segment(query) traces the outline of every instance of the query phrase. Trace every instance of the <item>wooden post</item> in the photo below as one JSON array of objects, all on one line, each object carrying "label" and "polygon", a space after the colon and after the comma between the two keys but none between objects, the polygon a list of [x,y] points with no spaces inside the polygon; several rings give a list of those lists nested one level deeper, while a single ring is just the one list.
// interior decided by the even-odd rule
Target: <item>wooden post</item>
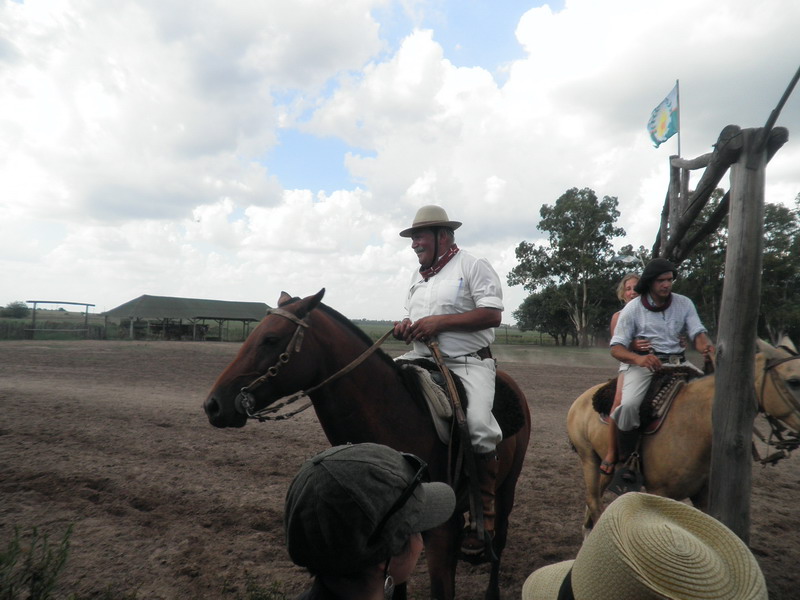
[{"label": "wooden post", "polygon": [[31,330],[30,334],[29,339],[35,339],[36,319],[37,302],[35,300],[33,303],[32,317]]},{"label": "wooden post", "polygon": [[725,267],[725,279],[721,303],[718,335],[715,397],[712,411],[713,439],[711,459],[709,513],[733,530],[745,543],[749,543],[750,525],[750,498],[752,475],[751,441],[753,424],[757,411],[754,384],[754,355],[759,309],[763,243],[764,197],[766,153],[762,145],[760,152],[756,147],[761,129],[743,130],[743,151],[731,169],[731,194],[728,242]]}]

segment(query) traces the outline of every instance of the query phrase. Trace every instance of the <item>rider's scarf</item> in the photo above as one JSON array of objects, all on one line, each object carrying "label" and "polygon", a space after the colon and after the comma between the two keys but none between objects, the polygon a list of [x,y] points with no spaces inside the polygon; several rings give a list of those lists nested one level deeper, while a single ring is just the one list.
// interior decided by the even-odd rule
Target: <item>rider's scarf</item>
[{"label": "rider's scarf", "polygon": [[428,281],[429,278],[437,274],[458,252],[459,248],[454,244],[446,253],[439,257],[439,258],[430,268],[420,268],[419,271],[425,281]]},{"label": "rider's scarf", "polygon": [[657,306],[654,305],[649,302],[649,294],[644,293],[640,296],[643,306],[648,310],[654,312],[661,312],[667,309],[670,305],[673,297],[671,292],[664,304]]}]

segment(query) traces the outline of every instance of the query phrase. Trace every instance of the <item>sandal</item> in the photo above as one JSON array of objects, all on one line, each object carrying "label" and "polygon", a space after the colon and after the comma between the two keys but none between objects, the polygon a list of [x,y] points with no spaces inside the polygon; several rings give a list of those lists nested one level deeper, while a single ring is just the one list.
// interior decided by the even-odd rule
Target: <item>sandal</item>
[{"label": "sandal", "polygon": [[615,470],[615,463],[603,460],[600,465],[599,469],[601,474],[609,476],[613,475]]}]

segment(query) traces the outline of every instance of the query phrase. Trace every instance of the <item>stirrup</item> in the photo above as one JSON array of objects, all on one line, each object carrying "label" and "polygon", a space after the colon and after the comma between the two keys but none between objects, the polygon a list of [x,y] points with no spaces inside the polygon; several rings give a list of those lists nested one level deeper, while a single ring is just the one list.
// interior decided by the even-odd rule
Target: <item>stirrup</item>
[{"label": "stirrup", "polygon": [[636,451],[630,455],[628,459],[622,467],[615,469],[613,478],[607,489],[609,491],[617,495],[621,495],[630,492],[637,492],[641,490],[643,486],[643,478],[640,467],[639,456]]},{"label": "stirrup", "polygon": [[464,527],[464,534],[460,546],[460,552],[462,559],[475,564],[479,564],[485,562],[496,562],[498,559],[494,550],[493,539],[494,541],[494,534],[489,532],[484,532],[484,539],[482,542],[477,535],[477,531],[468,526]]}]

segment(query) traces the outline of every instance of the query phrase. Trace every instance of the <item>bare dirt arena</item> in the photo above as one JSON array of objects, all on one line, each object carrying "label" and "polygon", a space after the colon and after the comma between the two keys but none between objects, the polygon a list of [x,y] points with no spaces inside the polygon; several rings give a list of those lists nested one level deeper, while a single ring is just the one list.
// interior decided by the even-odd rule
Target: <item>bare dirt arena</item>
[{"label": "bare dirt arena", "polygon": [[[307,585],[308,576],[290,563],[283,545],[282,510],[286,487],[303,460],[328,446],[312,409],[288,421],[250,425],[238,430],[216,430],[209,425],[200,405],[215,379],[236,352],[239,344],[162,342],[0,342],[0,550],[4,549],[17,525],[24,531],[35,525],[58,541],[70,523],[74,525],[69,559],[60,590],[86,598],[109,593],[147,599],[244,598],[247,577],[266,588],[276,581],[290,599]],[[537,567],[574,557],[582,541],[583,492],[578,460],[568,445],[564,420],[571,401],[587,388],[614,375],[613,363],[590,366],[539,357],[532,364],[504,361],[500,353],[500,365],[521,384],[533,412],[533,432],[525,468],[520,480],[501,576],[503,598],[519,598],[524,579]],[[751,546],[764,571],[772,600],[800,598],[800,501],[800,455],[771,468],[753,467]],[[482,599],[488,567],[460,564],[457,579],[457,596],[462,599]],[[410,598],[428,598],[427,574],[422,560],[410,587]]]}]

